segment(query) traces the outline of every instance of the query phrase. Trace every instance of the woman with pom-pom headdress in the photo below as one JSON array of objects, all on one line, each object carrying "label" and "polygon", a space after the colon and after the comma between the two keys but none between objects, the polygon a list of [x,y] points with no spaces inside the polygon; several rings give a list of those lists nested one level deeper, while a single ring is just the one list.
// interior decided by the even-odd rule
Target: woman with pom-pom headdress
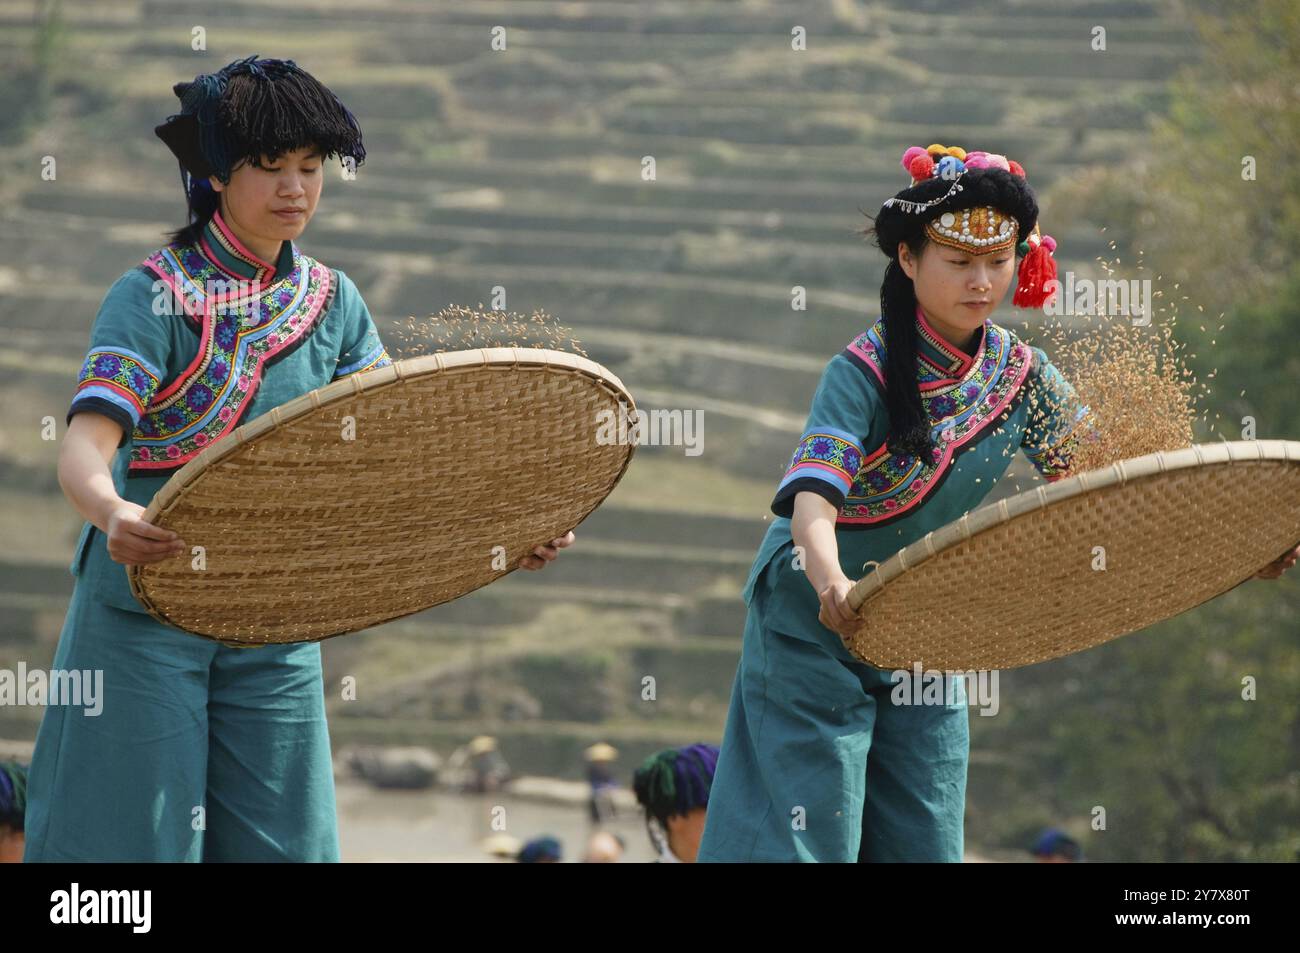
[{"label": "woman with pom-pom headdress", "polygon": [[886,672],[850,655],[842,639],[858,621],[847,600],[858,574],[928,533],[975,508],[1004,473],[1012,453],[1022,450],[1047,480],[1063,477],[1088,412],[1041,349],[1030,346],[990,317],[1014,282],[1016,306],[1039,308],[1053,291],[1055,241],[1038,233],[1038,207],[1022,166],[1002,155],[934,144],[906,149],[901,161],[912,183],[884,203],[868,232],[887,259],[878,316],[831,359],[813,396],[807,423],[772,500],[773,519],[744,586],[748,619],[698,860],[703,861],[961,861],[969,732],[967,702],[962,677]]}]

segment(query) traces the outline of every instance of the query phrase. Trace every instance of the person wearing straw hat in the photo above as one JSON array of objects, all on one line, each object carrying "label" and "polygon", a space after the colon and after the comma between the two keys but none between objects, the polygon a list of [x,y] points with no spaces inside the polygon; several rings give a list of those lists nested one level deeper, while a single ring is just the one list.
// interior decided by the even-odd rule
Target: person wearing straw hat
[{"label": "person wearing straw hat", "polygon": [[502,862],[515,862],[523,847],[523,841],[509,834],[498,832],[487,836],[480,841],[480,845],[483,851],[495,860]]},{"label": "person wearing straw hat", "polygon": [[590,818],[593,823],[601,823],[610,819],[616,815],[617,807],[613,796],[618,787],[618,782],[614,775],[613,764],[617,760],[619,753],[615,747],[603,741],[589,746],[583,753],[587,768],[587,776],[590,787],[588,805]]},{"label": "person wearing straw hat", "polygon": [[510,779],[511,774],[509,766],[500,751],[496,737],[481,735],[472,739],[466,747],[469,758],[471,774],[467,789],[480,793],[498,790]]},{"label": "person wearing straw hat", "polygon": [[841,638],[856,626],[846,597],[864,569],[976,507],[1006,470],[1010,455],[1021,450],[1048,481],[1065,477],[1077,441],[1092,437],[1090,415],[1046,354],[989,318],[1016,277],[1015,306],[1039,309],[1051,296],[1056,242],[1038,231],[1038,205],[1021,165],[1000,155],[938,145],[908,148],[901,159],[912,184],[887,201],[867,232],[888,259],[881,291],[881,315],[829,361],[813,397],[810,415],[771,505],[774,515],[744,587],[747,621],[699,861],[961,861],[969,728],[962,677],[944,675],[939,704],[893,704],[898,675],[865,664],[847,651]]},{"label": "person wearing straw hat", "polygon": [[[76,583],[55,656],[56,669],[104,671],[103,711],[91,719],[60,705],[46,708],[29,774],[26,861],[338,860],[337,818],[318,642],[245,649],[189,635],[154,620],[131,594],[125,567],[183,557],[185,540],[140,518],[155,493],[180,466],[247,420],[338,378],[392,363],[362,298],[349,276],[305,254],[295,242],[316,210],[330,156],[359,166],[366,156],[359,124],[334,93],[292,62],[251,56],[172,87],[181,109],[154,130],[177,158],[190,222],[112,285],[100,306],[68,416],[59,462],[59,484],[86,521],[71,567]],[[521,559],[520,568],[540,569],[573,539],[571,533]],[[249,485],[249,505],[273,499],[279,487]]]}]

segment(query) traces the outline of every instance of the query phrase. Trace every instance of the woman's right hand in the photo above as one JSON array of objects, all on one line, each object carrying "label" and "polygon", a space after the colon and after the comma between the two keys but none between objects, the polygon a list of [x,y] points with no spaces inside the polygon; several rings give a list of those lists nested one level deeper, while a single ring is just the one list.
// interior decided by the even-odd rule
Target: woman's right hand
[{"label": "woman's right hand", "polygon": [[846,637],[851,635],[856,631],[861,620],[860,612],[856,612],[851,609],[848,600],[848,594],[856,584],[841,573],[818,592],[821,608],[818,618],[823,625]]},{"label": "woman's right hand", "polygon": [[114,561],[128,565],[137,565],[158,562],[183,553],[185,549],[183,540],[174,532],[144,521],[141,517],[145,511],[144,507],[126,500],[121,500],[110,513],[107,522],[106,541],[109,554]]}]

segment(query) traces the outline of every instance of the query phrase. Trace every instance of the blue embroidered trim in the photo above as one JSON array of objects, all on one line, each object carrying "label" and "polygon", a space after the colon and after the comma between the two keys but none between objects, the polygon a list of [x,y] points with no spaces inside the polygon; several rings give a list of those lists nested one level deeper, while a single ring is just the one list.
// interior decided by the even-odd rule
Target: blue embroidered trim
[{"label": "blue embroidered trim", "polygon": [[361,371],[389,365],[393,363],[387,354],[385,346],[381,343],[365,357],[351,364],[338,368],[335,373],[335,378]]},{"label": "blue embroidered trim", "polygon": [[816,477],[834,485],[843,493],[847,493],[861,466],[864,454],[859,444],[859,437],[835,428],[823,427],[808,431],[796,447],[786,474],[778,488],[778,493],[789,483],[801,477]]},{"label": "blue embroidered trim", "polygon": [[73,402],[93,397],[105,400],[120,407],[131,416],[132,426],[139,421],[160,383],[161,374],[150,361],[132,350],[122,347],[102,347],[91,350],[87,355],[79,374],[77,387]]}]

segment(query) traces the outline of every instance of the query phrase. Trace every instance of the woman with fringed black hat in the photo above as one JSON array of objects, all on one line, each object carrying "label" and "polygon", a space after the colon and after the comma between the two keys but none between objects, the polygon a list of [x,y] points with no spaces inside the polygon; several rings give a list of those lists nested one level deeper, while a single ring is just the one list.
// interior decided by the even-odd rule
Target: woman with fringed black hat
[{"label": "woman with fringed black hat", "polygon": [[[26,861],[335,861],[339,852],[330,744],[325,716],[319,642],[241,648],[190,635],[153,619],[130,592],[125,566],[186,557],[185,540],[140,518],[155,493],[180,466],[247,420],[343,376],[392,363],[361,296],[348,276],[303,253],[295,241],[315,213],[330,156],[360,166],[366,155],[358,122],[333,93],[294,62],[248,57],[174,87],[182,109],[155,130],[178,158],[191,220],[170,241],[116,281],[101,304],[70,410],[59,462],[60,485],[86,521],[71,568],[77,580],[54,660],[56,670],[103,671],[103,696],[97,716],[63,706],[48,706],[38,734],[28,783]],[[294,488],[251,480],[246,489],[249,507],[272,504]],[[540,569],[573,539],[571,533],[521,560],[521,568]]]}]

